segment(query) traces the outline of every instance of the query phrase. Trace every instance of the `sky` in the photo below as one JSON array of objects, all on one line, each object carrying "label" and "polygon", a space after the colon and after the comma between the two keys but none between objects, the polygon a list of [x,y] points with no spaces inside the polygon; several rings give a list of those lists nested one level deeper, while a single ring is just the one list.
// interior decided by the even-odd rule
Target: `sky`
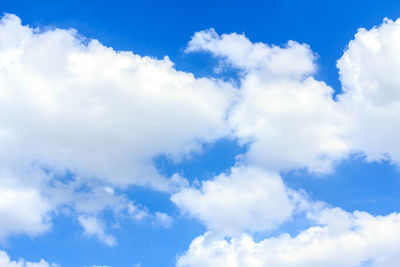
[{"label": "sky", "polygon": [[115,1],[6,1],[0,4],[0,267],[84,267],[107,266],[120,267],[172,266],[181,267],[226,266],[317,266],[396,266],[400,259],[400,146],[398,141],[400,102],[400,3],[396,1]]}]

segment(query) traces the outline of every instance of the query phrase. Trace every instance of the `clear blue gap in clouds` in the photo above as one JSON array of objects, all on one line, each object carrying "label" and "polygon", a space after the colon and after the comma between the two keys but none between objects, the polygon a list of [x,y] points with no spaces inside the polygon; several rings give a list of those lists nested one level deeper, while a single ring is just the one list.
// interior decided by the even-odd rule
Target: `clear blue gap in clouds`
[{"label": "clear blue gap in clouds", "polygon": [[348,211],[360,210],[368,212],[374,215],[386,215],[399,210],[400,204],[400,180],[399,169],[387,161],[366,163],[365,158],[354,156],[348,159],[343,161],[337,166],[332,174],[324,175],[313,175],[305,172],[293,171],[283,175],[284,180],[288,186],[298,189],[304,189],[310,196],[313,200],[322,200],[333,206],[338,206]]},{"label": "clear blue gap in clouds", "polygon": [[198,180],[209,179],[218,174],[228,171],[235,164],[237,156],[246,152],[247,150],[246,145],[240,146],[237,141],[226,138],[223,138],[213,143],[203,145],[201,151],[195,152],[186,156],[181,162],[174,162],[172,159],[165,155],[161,155],[154,159],[154,163],[157,167],[160,173],[166,176],[170,176],[177,173],[188,179],[190,183],[196,179]]}]

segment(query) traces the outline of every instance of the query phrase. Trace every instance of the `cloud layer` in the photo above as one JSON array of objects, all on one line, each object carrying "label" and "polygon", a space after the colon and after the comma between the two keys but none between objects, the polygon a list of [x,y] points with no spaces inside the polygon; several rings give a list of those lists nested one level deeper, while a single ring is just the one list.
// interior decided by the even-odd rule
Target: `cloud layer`
[{"label": "cloud layer", "polygon": [[[122,191],[131,185],[146,186],[171,194],[171,199],[184,213],[200,219],[210,231],[194,240],[186,253],[178,259],[178,266],[277,266],[395,266],[400,249],[399,215],[373,216],[363,212],[348,213],[338,208],[321,208],[320,203],[309,201],[304,193],[293,191],[284,184],[279,173],[299,169],[317,173],[331,172],[336,163],[354,153],[363,155],[369,160],[389,159],[397,165],[400,161],[400,148],[397,141],[400,106],[400,79],[397,73],[400,68],[400,21],[385,20],[383,24],[370,30],[360,29],[337,63],[344,91],[333,100],[334,90],[322,81],[317,81],[313,76],[317,71],[316,56],[308,45],[290,41],[283,47],[252,42],[245,35],[236,33],[219,35],[212,29],[195,33],[185,52],[207,52],[217,58],[219,69],[232,68],[238,72],[238,85],[212,78],[195,78],[193,74],[176,70],[169,58],[157,59],[114,50],[94,40],[87,40],[74,30],[51,29],[44,30],[23,26],[19,18],[13,15],[4,15],[0,22],[0,215],[0,240],[14,233],[39,234],[51,228],[51,215],[62,207],[72,213],[83,228],[84,234],[93,236],[110,246],[118,244],[100,218],[105,209],[112,210],[116,218],[149,219],[168,228],[174,219],[165,213],[149,211],[129,199]],[[200,150],[203,143],[210,143],[224,137],[232,137],[248,148],[231,169],[197,185],[190,185],[182,176],[163,177],[152,163],[155,157],[163,154],[177,162]],[[313,226],[292,237],[286,234],[256,242],[251,233],[276,229],[298,212],[303,212]],[[12,262],[4,252],[0,257],[5,266],[51,266],[46,263]]]},{"label": "cloud layer", "polygon": [[223,122],[230,100],[231,90],[229,84],[203,78],[197,80],[192,74],[176,71],[168,57],[161,60],[136,55],[130,52],[118,52],[102,45],[96,40],[85,40],[73,30],[56,29],[44,31],[23,26],[17,16],[5,15],[0,22],[0,67],[2,87],[0,95],[0,140],[4,153],[0,154],[1,161],[10,164],[16,161],[56,170],[69,170],[83,179],[95,177],[109,183],[120,185],[130,184],[149,185],[162,190],[168,190],[168,184],[152,165],[152,159],[162,153],[177,159],[198,148],[204,142],[209,142],[225,135],[227,130]]},{"label": "cloud layer", "polygon": [[[203,78],[197,79],[190,73],[176,71],[168,57],[160,60],[136,55],[130,52],[118,52],[101,44],[95,40],[86,40],[74,30],[50,29],[44,30],[23,26],[19,18],[6,13],[0,21],[0,143],[0,172],[7,176],[0,181],[0,212],[5,217],[0,224],[0,239],[12,233],[22,232],[34,235],[49,229],[49,214],[61,206],[69,206],[77,216],[96,216],[108,207],[116,212],[124,212],[135,218],[148,216],[165,225],[170,225],[172,220],[165,214],[157,212],[153,215],[139,216],[143,212],[119,192],[113,193],[114,188],[124,188],[130,185],[148,186],[161,191],[169,191],[186,181],[176,175],[169,179],[159,174],[152,160],[162,153],[177,161],[194,151],[198,151],[204,142],[211,142],[227,134],[229,130],[224,120],[233,95],[232,85],[215,80]],[[12,179],[13,187],[6,183]],[[89,190],[80,190],[83,186]]]},{"label": "cloud layer", "polygon": [[[281,48],[258,43],[251,43],[244,35],[232,34],[219,36],[213,30],[196,33],[189,45],[188,51],[206,51],[221,59],[222,64],[227,64],[241,71],[240,99],[230,114],[229,121],[241,141],[250,143],[249,150],[244,157],[245,163],[277,171],[305,168],[315,172],[329,172],[336,162],[353,153],[361,153],[367,160],[376,161],[387,158],[397,165],[399,155],[397,142],[400,82],[397,72],[400,67],[400,20],[394,21],[386,19],[383,24],[370,30],[360,29],[338,62],[343,91],[334,102],[332,88],[312,78],[314,57],[307,46],[292,42]],[[286,234],[256,242],[248,233],[225,239],[214,233],[222,231],[206,223],[212,231],[196,238],[186,253],[179,258],[177,266],[327,266],[397,266],[399,261],[400,237],[397,230],[400,226],[400,216],[396,213],[385,216],[373,216],[364,212],[349,213],[337,208],[314,209],[315,205],[309,205],[308,220],[313,226],[292,237]],[[199,204],[195,203],[190,210],[194,216],[204,220],[205,215],[198,211]],[[287,68],[274,67],[276,58],[283,58],[279,62],[287,63]],[[218,184],[217,180],[203,183],[202,196],[207,195],[208,182]],[[217,217],[228,225],[236,225],[223,220],[226,215],[223,210]],[[224,202],[224,194],[220,194],[220,198],[210,197],[215,203]],[[237,194],[239,202],[253,203]],[[231,183],[223,188],[227,191],[236,183]],[[253,175],[246,175],[245,181],[251,181]],[[213,213],[211,204],[206,213]],[[248,187],[242,186],[243,192],[247,192]],[[251,208],[261,207],[258,203]],[[264,190],[266,198],[269,190]],[[251,231],[251,222],[247,226]],[[238,219],[242,213],[238,211]]]},{"label": "cloud layer", "polygon": [[398,229],[400,225],[400,215],[396,213],[386,216],[379,216],[375,217],[363,212],[348,213],[338,209],[327,209],[318,215],[317,222],[321,225],[308,228],[295,237],[283,234],[275,238],[269,238],[256,243],[249,234],[244,234],[240,237],[227,240],[216,238],[209,233],[198,237],[191,244],[187,253],[179,258],[177,266],[203,267],[208,266],[230,266],[234,267],[245,266],[269,266],[273,267],[284,266],[304,266],[327,267],[341,266],[345,267],[366,266],[397,266],[399,261],[400,241],[400,235]]}]

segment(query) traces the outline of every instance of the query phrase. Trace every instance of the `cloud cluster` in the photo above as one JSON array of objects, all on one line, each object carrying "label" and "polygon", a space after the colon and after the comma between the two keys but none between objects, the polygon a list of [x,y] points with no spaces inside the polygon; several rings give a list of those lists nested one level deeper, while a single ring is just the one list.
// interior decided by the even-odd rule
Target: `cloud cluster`
[{"label": "cloud cluster", "polygon": [[[38,234],[49,229],[51,214],[62,208],[74,214],[87,235],[92,235],[111,246],[116,244],[114,237],[106,233],[106,226],[101,220],[101,213],[106,209],[112,210],[117,217],[148,218],[166,227],[170,226],[174,219],[161,212],[150,212],[128,199],[122,192],[129,185],[148,186],[171,194],[171,199],[183,212],[200,219],[214,234],[206,234],[195,239],[186,254],[179,258],[178,266],[269,266],[329,266],[335,259],[335,266],[355,266],[363,264],[374,266],[394,266],[400,250],[400,237],[396,230],[400,225],[398,214],[374,217],[364,212],[347,213],[339,209],[312,210],[319,204],[309,202],[304,194],[292,190],[283,183],[278,172],[304,168],[310,172],[323,173],[331,171],[337,162],[354,153],[361,153],[369,160],[391,159],[395,163],[400,163],[400,148],[397,141],[400,106],[400,79],[397,72],[400,68],[400,21],[385,20],[383,24],[370,30],[360,29],[338,62],[343,91],[334,101],[332,87],[312,77],[317,70],[316,56],[308,45],[290,41],[283,47],[252,42],[242,34],[217,34],[213,29],[195,33],[187,48],[187,52],[208,52],[218,59],[220,68],[232,68],[238,71],[239,85],[210,78],[195,78],[193,74],[176,70],[169,58],[157,59],[114,50],[94,40],[86,40],[74,30],[51,29],[45,31],[22,25],[17,16],[5,14],[0,21],[0,186],[0,239],[12,233]],[[202,144],[212,142],[226,136],[234,137],[249,148],[230,170],[198,185],[191,185],[179,175],[162,177],[152,162],[156,156],[165,155],[177,161],[201,149]],[[306,213],[314,226],[293,237],[285,235],[256,242],[248,233],[274,229],[300,211]],[[36,266],[28,262],[11,262],[4,252],[0,259],[11,266]]]},{"label": "cloud cluster", "polygon": [[[0,237],[19,232],[36,234],[49,228],[48,215],[61,206],[69,206],[80,216],[95,216],[107,207],[117,211],[126,210],[137,214],[132,217],[139,217],[143,212],[120,193],[110,194],[102,189],[124,188],[130,185],[148,186],[163,191],[168,191],[186,181],[175,176],[171,179],[161,176],[153,164],[153,158],[163,153],[176,161],[199,149],[204,142],[211,142],[227,134],[229,130],[224,123],[225,114],[233,96],[232,85],[215,80],[195,77],[191,74],[175,70],[171,61],[166,57],[160,60],[136,55],[130,52],[118,52],[101,44],[95,40],[86,40],[74,30],[51,29],[43,30],[22,25],[20,19],[14,15],[5,14],[0,21],[0,173],[6,173],[19,187],[10,189],[5,179],[0,179],[0,213],[4,215],[0,227]],[[164,225],[171,225],[171,219],[161,212],[150,216]]]},{"label": "cloud cluster", "polygon": [[341,109],[339,104],[332,99],[333,89],[322,82],[315,80],[311,75],[316,71],[315,56],[307,45],[289,41],[285,47],[271,46],[261,43],[252,43],[242,34],[224,34],[220,36],[213,30],[197,32],[189,43],[187,51],[206,51],[220,59],[224,63],[240,71],[240,90],[238,99],[229,115],[229,123],[235,134],[242,143],[251,143],[245,157],[247,163],[263,167],[268,170],[277,171],[304,168],[314,172],[325,172],[330,171],[334,161],[346,155],[349,149],[347,142],[342,138],[347,129],[348,119]]},{"label": "cloud cluster", "polygon": [[0,94],[0,144],[3,149],[0,158],[3,165],[18,162],[37,165],[54,170],[68,170],[82,178],[96,178],[116,185],[150,185],[161,190],[168,190],[168,182],[160,175],[152,164],[152,158],[162,154],[178,159],[195,150],[204,142],[210,142],[226,134],[227,129],[223,122],[232,92],[229,84],[204,78],[196,79],[192,74],[176,71],[168,57],[159,60],[134,54],[130,52],[117,52],[94,40],[86,41],[73,30],[56,29],[44,31],[21,25],[21,21],[15,15],[5,15],[0,21],[0,77],[2,86]]},{"label": "cloud cluster", "polygon": [[262,43],[253,43],[240,33],[218,35],[213,29],[196,33],[188,45],[187,52],[205,51],[210,53],[221,60],[220,64],[228,65],[241,71],[239,96],[229,115],[229,122],[237,137],[244,143],[250,143],[249,151],[245,155],[247,162],[271,170],[278,171],[305,168],[314,172],[327,172],[331,170],[334,163],[353,153],[362,153],[370,160],[390,159],[395,163],[400,162],[400,153],[396,138],[399,131],[397,114],[400,106],[400,79],[397,73],[400,63],[399,38],[400,20],[394,21],[385,18],[383,24],[370,30],[360,29],[337,63],[343,88],[343,92],[337,96],[337,101],[333,100],[333,89],[323,82],[315,80],[312,75],[316,72],[315,57],[308,45],[290,41],[284,47],[272,46]]},{"label": "cloud cluster", "polygon": [[245,266],[269,266],[274,267],[283,266],[287,267],[292,266],[300,267],[304,266],[327,267],[341,266],[345,267],[364,266],[378,267],[383,266],[397,266],[400,259],[399,255],[400,247],[400,235],[398,230],[400,223],[400,215],[396,213],[386,216],[379,216],[375,217],[363,212],[348,213],[337,208],[322,211],[318,216],[317,221],[320,225],[308,228],[295,237],[284,234],[274,238],[268,238],[257,243],[249,234],[243,234],[239,237],[227,240],[215,237],[212,233],[207,233],[194,239],[188,251],[180,257],[177,263],[179,267],[189,266],[193,267],[214,266],[230,266],[234,267]]},{"label": "cloud cluster", "polygon": [[[383,24],[370,30],[360,29],[337,63],[344,91],[333,101],[333,89],[311,77],[315,71],[314,56],[307,45],[290,42],[284,47],[269,46],[261,43],[252,43],[242,34],[224,34],[220,36],[212,30],[196,33],[186,51],[206,51],[221,59],[221,63],[240,70],[240,96],[229,114],[228,121],[241,142],[249,144],[249,149],[241,161],[248,166],[257,166],[269,171],[282,171],[303,168],[313,172],[329,172],[336,162],[353,153],[360,153],[372,162],[387,159],[398,165],[400,153],[397,138],[399,130],[400,82],[397,72],[400,67],[400,20],[394,21],[386,19]],[[339,209],[324,209],[309,217],[309,221],[314,225],[293,238],[287,234],[257,242],[245,231],[256,230],[253,220],[263,218],[262,214],[268,214],[269,221],[281,213],[277,212],[268,213],[268,207],[257,202],[257,193],[251,198],[246,198],[247,192],[258,192],[263,183],[259,182],[256,191],[250,184],[255,175],[248,173],[241,180],[240,192],[233,191],[238,182],[233,179],[221,186],[224,176],[203,183],[200,189],[186,189],[171,198],[190,214],[203,220],[211,231],[193,241],[187,253],[179,258],[176,266],[396,266],[399,260],[400,240],[397,230],[400,226],[399,214],[395,213],[385,216],[373,216],[364,212],[347,213]],[[262,199],[263,203],[273,203],[278,206],[282,205],[284,212],[287,203],[284,199],[271,195],[269,189],[262,189],[265,194]],[[230,209],[235,209],[236,202],[246,207],[241,201],[250,205],[244,209],[251,215],[238,208],[232,217],[228,205],[223,206],[231,192],[235,192]],[[242,235],[234,235],[224,230],[235,226],[242,231]],[[292,208],[284,218],[288,219],[297,208]],[[288,198],[287,189],[280,192]],[[227,239],[215,233],[231,236]],[[269,229],[267,219],[264,229]],[[237,225],[238,219],[245,223]],[[306,200],[300,195],[302,203]],[[215,221],[221,224],[217,228]],[[223,188],[218,191],[212,188]],[[308,208],[313,209],[312,203]]]}]

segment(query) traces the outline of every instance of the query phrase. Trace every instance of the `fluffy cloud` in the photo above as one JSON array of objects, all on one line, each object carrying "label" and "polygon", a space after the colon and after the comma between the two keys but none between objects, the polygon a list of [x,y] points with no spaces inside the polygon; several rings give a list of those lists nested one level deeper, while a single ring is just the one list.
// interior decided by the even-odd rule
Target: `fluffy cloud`
[{"label": "fluffy cloud", "polygon": [[9,174],[18,187],[10,189],[4,179],[0,179],[0,212],[2,219],[0,223],[0,237],[19,232],[37,234],[49,228],[49,214],[61,206],[67,206],[78,216],[95,217],[105,209],[110,208],[116,212],[127,211],[132,218],[148,217],[165,225],[171,225],[172,219],[161,213],[150,214],[127,199],[120,190],[114,194],[114,188],[123,189],[129,185],[149,186],[166,192],[187,181],[177,176],[167,179],[159,174],[153,164],[154,157],[163,154],[178,160],[199,149],[204,142],[211,142],[227,134],[229,130],[225,122],[226,113],[233,96],[231,85],[215,80],[202,78],[198,79],[191,74],[175,70],[171,61],[166,57],[160,60],[136,55],[130,52],[118,52],[101,44],[95,40],[86,40],[74,30],[51,29],[43,30],[22,25],[20,19],[14,15],[6,14],[0,20],[0,156],[0,172]]},{"label": "fluffy cloud", "polygon": [[400,233],[398,229],[400,225],[400,215],[396,213],[390,215],[374,217],[364,212],[347,213],[339,209],[327,209],[317,216],[316,223],[321,224],[305,230],[295,237],[284,234],[275,238],[269,238],[256,243],[249,234],[244,234],[240,237],[228,240],[215,238],[211,233],[207,233],[194,239],[187,253],[178,259],[177,266],[189,266],[194,267],[211,266],[230,266],[234,267],[247,266],[284,267],[295,266],[313,266],[317,267],[340,266],[346,267],[365,266],[397,266],[400,259]]},{"label": "fluffy cloud", "polygon": [[50,217],[51,207],[48,203],[48,201],[37,189],[27,186],[21,186],[21,184],[15,182],[15,177],[11,177],[6,174],[0,174],[0,225],[0,241],[3,241],[5,237],[11,234],[24,233],[30,235],[37,235],[49,229],[51,225],[50,222]]},{"label": "fluffy cloud", "polygon": [[94,40],[86,41],[73,30],[56,29],[43,31],[24,26],[16,16],[6,14],[0,21],[0,80],[2,85],[0,93],[0,143],[2,150],[0,157],[2,164],[16,162],[39,165],[53,170],[69,170],[81,178],[97,178],[112,184],[123,185],[131,184],[150,185],[161,190],[168,190],[168,182],[156,172],[151,160],[159,154],[165,154],[177,159],[199,148],[200,143],[212,141],[226,134],[227,130],[224,120],[232,95],[229,84],[203,78],[197,79],[190,73],[176,71],[168,57],[161,60],[137,55],[130,52],[116,52]]},{"label": "fluffy cloud", "polygon": [[218,35],[213,28],[209,30],[201,31],[196,33],[188,44],[186,52],[194,52],[205,51],[209,52],[215,56],[223,59],[227,63],[246,72],[256,72],[261,73],[269,78],[274,76],[298,79],[314,72],[316,67],[314,63],[314,55],[307,45],[297,43],[293,41],[289,41],[286,47],[282,48],[278,46],[272,46],[262,43],[253,43],[242,34],[235,33]]},{"label": "fluffy cloud", "polygon": [[184,189],[175,194],[170,199],[185,212],[203,221],[209,229],[211,229],[220,234],[234,235],[244,231],[258,231],[271,230],[291,216],[295,208],[299,203],[301,199],[298,194],[287,189],[279,176],[267,173],[257,168],[245,167],[236,167],[231,169],[230,174],[223,174],[216,176],[213,180],[203,181],[200,188],[193,187]]},{"label": "fluffy cloud", "polygon": [[342,136],[347,132],[348,120],[338,104],[332,99],[333,89],[322,82],[316,81],[311,75],[316,71],[315,56],[307,45],[289,41],[285,47],[271,46],[261,43],[252,43],[242,34],[224,34],[220,36],[212,30],[196,33],[189,43],[187,51],[207,51],[232,67],[240,70],[240,90],[237,102],[230,112],[229,120],[235,134],[242,143],[250,143],[249,150],[244,157],[248,164],[260,166],[268,170],[279,171],[300,168],[307,168],[311,171],[320,172],[330,171],[333,162],[345,156],[349,149],[347,143]]},{"label": "fluffy cloud", "polygon": [[220,64],[227,65],[239,70],[240,78],[239,95],[235,104],[229,114],[229,122],[239,140],[250,145],[244,159],[248,164],[260,166],[268,170],[278,171],[302,168],[317,172],[326,172],[331,170],[334,163],[353,153],[364,153],[368,160],[390,159],[395,163],[400,163],[400,151],[396,145],[400,122],[397,115],[400,111],[400,78],[397,74],[400,64],[399,36],[400,32],[400,19],[396,21],[386,19],[383,24],[370,30],[360,29],[337,63],[344,92],[338,95],[337,101],[332,99],[333,89],[323,82],[315,80],[312,75],[316,72],[315,56],[307,45],[289,41],[285,47],[272,46],[262,43],[253,43],[243,35],[234,33],[218,35],[214,30],[203,31],[195,34],[188,45],[187,52],[207,51],[221,60]]},{"label": "fluffy cloud", "polygon": [[135,220],[147,220],[156,225],[160,225],[167,227],[173,223],[173,219],[164,213],[150,211],[145,207],[130,200],[124,193],[109,186],[105,186],[97,181],[87,182],[83,184],[75,181],[64,183],[51,175],[33,168],[30,172],[21,171],[17,173],[4,172],[0,173],[0,215],[2,219],[0,222],[0,242],[10,235],[15,234],[27,234],[33,236],[43,233],[51,228],[51,217],[56,214],[62,213],[76,218],[80,217],[87,218],[85,217],[101,218],[105,210],[112,212],[113,218],[117,224],[122,220],[126,219]]},{"label": "fluffy cloud", "polygon": [[400,111],[400,77],[398,73],[400,66],[400,20],[394,21],[386,19],[383,24],[370,30],[360,29],[355,36],[354,40],[350,41],[347,49],[337,64],[339,70],[344,92],[339,99],[347,113],[353,116],[354,125],[347,138],[353,148],[366,154],[368,160],[390,159],[398,165],[400,161],[400,148],[398,144],[398,137],[400,121],[398,115]]},{"label": "fluffy cloud", "polygon": [[58,267],[58,265],[53,263],[49,263],[42,259],[38,262],[32,262],[26,261],[22,259],[19,259],[17,263],[17,261],[12,261],[9,257],[6,252],[2,251],[0,251],[0,266],[5,267]]},{"label": "fluffy cloud", "polygon": [[115,246],[116,244],[116,240],[114,236],[105,233],[105,227],[103,223],[98,219],[94,217],[84,216],[79,216],[78,218],[78,222],[80,223],[84,230],[84,234],[90,236],[95,236],[102,242],[109,246]]},{"label": "fluffy cloud", "polygon": [[[383,24],[370,30],[360,29],[348,46],[343,56],[338,62],[343,89],[336,101],[332,99],[333,89],[322,82],[316,81],[311,75],[315,72],[314,57],[308,46],[290,42],[284,47],[269,46],[261,43],[252,43],[242,34],[224,34],[220,36],[212,30],[196,33],[186,51],[206,51],[221,59],[223,63],[239,70],[240,84],[239,96],[229,115],[229,121],[240,141],[249,144],[249,149],[243,159],[243,163],[261,167],[265,170],[280,171],[306,167],[309,171],[324,172],[331,170],[334,162],[352,153],[363,153],[368,160],[390,159],[398,165],[400,161],[400,152],[397,143],[400,122],[397,115],[400,111],[400,79],[397,71],[400,67],[400,21],[385,20]],[[251,231],[252,227],[238,227],[236,218],[226,219],[225,205],[222,209],[219,204],[236,184],[233,180],[224,184],[216,180],[204,182],[200,189],[186,189],[177,194],[179,201],[173,200],[185,210],[202,219],[212,231],[195,239],[186,253],[178,259],[178,266],[360,266],[397,266],[399,261],[400,243],[400,216],[396,213],[385,216],[373,216],[364,212],[347,213],[338,208],[324,210],[315,214],[309,212],[309,220],[315,225],[293,237],[287,234],[257,242],[247,233],[242,232],[242,236],[224,239],[214,233],[235,226],[242,231]],[[253,203],[240,194],[245,194],[247,187],[243,185],[234,203],[241,201],[250,205],[244,209],[249,212],[253,209],[267,210],[258,203]],[[244,212],[246,220],[263,217],[256,212],[257,216]],[[221,193],[212,194],[210,189],[219,185]],[[252,175],[246,175],[244,179],[250,183]],[[238,219],[243,213],[239,209],[236,214]],[[286,64],[287,68],[281,67],[276,62]],[[214,226],[214,221],[221,222],[219,227]],[[189,195],[195,196],[192,202]]]},{"label": "fluffy cloud", "polygon": [[[110,208],[117,214],[126,213],[133,218],[150,218],[168,228],[173,219],[164,213],[151,214],[128,199],[118,190],[130,185],[150,186],[156,189],[171,192],[173,187],[183,185],[188,182],[178,176],[167,179],[158,173],[151,160],[162,153],[177,161],[200,148],[202,144],[231,134],[243,144],[248,144],[248,151],[240,159],[242,167],[233,167],[230,174],[222,174],[198,186],[180,189],[171,198],[185,213],[200,218],[213,232],[237,236],[226,241],[208,233],[194,240],[189,250],[177,263],[181,266],[220,266],[229,263],[233,266],[327,266],[334,262],[341,266],[356,266],[362,264],[394,266],[399,250],[399,214],[377,217],[361,212],[350,214],[337,209],[325,211],[310,219],[318,224],[293,237],[285,235],[256,242],[247,234],[237,237],[243,230],[248,232],[270,230],[291,217],[302,198],[283,184],[279,176],[272,173],[301,168],[316,172],[329,172],[335,162],[354,152],[363,152],[371,161],[389,157],[396,163],[400,162],[400,151],[397,146],[400,105],[399,51],[400,21],[387,20],[380,26],[370,30],[360,29],[338,63],[343,90],[337,101],[332,99],[333,90],[323,82],[315,80],[312,75],[316,72],[315,55],[307,45],[290,41],[283,47],[251,42],[242,34],[218,34],[212,30],[195,33],[187,48],[188,52],[206,51],[220,59],[222,66],[229,66],[239,70],[240,84],[235,92],[232,85],[215,79],[195,78],[192,74],[176,71],[168,58],[156,59],[113,50],[94,40],[86,40],[73,30],[52,29],[44,31],[23,26],[17,16],[5,15],[0,22],[0,170],[0,238],[12,233],[38,234],[50,228],[49,214],[60,206],[69,206],[88,235],[92,235],[109,245],[117,244],[114,237],[108,234],[99,216],[104,209]],[[7,256],[1,255],[10,266],[34,266],[27,262],[11,262]],[[74,178],[65,182],[59,178],[69,171]]]}]

